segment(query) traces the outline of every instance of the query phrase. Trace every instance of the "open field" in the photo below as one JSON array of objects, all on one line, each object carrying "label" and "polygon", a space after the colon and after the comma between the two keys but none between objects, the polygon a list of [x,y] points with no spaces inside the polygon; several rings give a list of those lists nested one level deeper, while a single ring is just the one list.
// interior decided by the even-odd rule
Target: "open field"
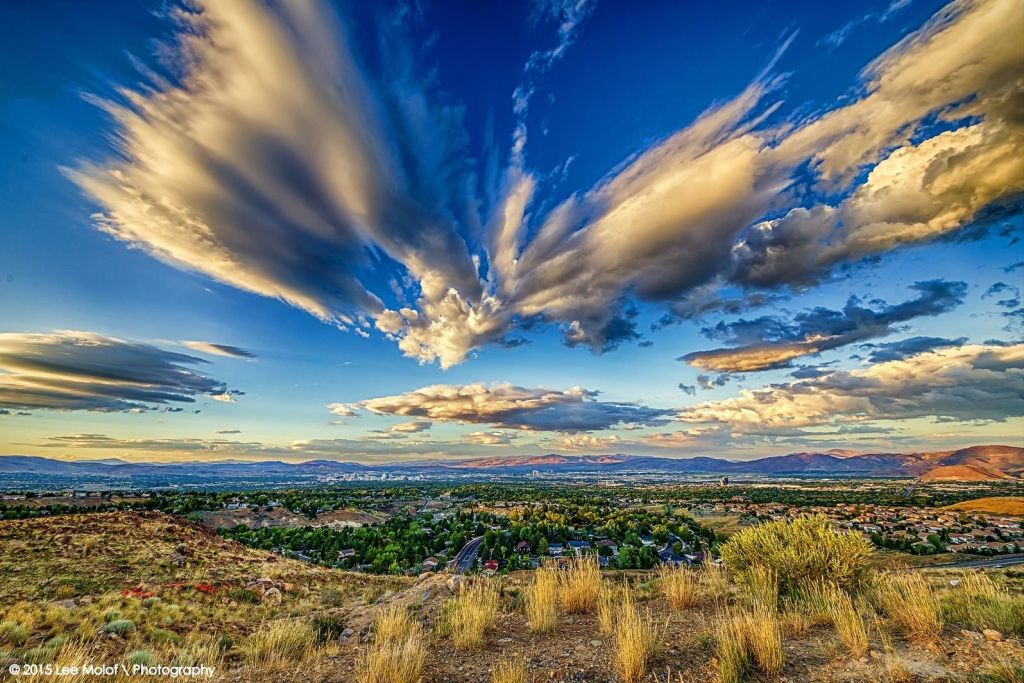
[{"label": "open field", "polygon": [[[442,573],[408,577],[380,577],[316,567],[221,539],[205,527],[159,513],[108,513],[0,522],[0,659],[11,661],[65,661],[76,656],[111,662],[143,660],[162,663],[209,660],[219,668],[214,680],[357,681],[368,655],[389,656],[373,623],[390,608],[406,615],[420,632],[423,682],[488,681],[500,658],[525,665],[528,681],[626,681],[707,681],[722,677],[723,618],[745,614],[768,595],[737,574],[682,569],[688,581],[674,582],[671,572],[598,572],[580,576],[567,595],[581,596],[592,590],[611,591],[613,611],[605,617],[596,604],[556,602],[552,626],[532,630],[525,606],[536,573],[521,570],[502,577],[467,579]],[[1014,680],[970,678],[976,672],[1009,660],[1024,662],[1020,639],[1024,625],[1024,572],[988,572],[978,595],[996,590],[1001,611],[992,611],[991,602],[957,590],[968,575],[950,570],[927,570],[919,573],[945,615],[933,640],[921,643],[905,634],[893,616],[864,589],[852,604],[863,623],[863,652],[854,656],[826,612],[781,598],[770,609],[779,623],[779,677],[810,681],[889,681],[896,662],[918,681]],[[454,639],[454,613],[462,585],[480,585],[495,595],[493,611],[483,620],[460,617],[460,640]],[[632,658],[633,674],[622,668],[625,649],[634,646],[615,631],[615,623],[628,617],[653,630],[655,647]],[[742,680],[772,680],[753,658],[745,666]],[[981,634],[989,626],[1001,628],[998,643]],[[465,626],[480,629],[478,637],[465,639]],[[571,575],[560,571],[557,586]]]},{"label": "open field", "polygon": [[964,501],[945,507],[946,510],[1018,516],[1024,517],[1024,497],[1008,496],[1004,497],[987,497]]}]

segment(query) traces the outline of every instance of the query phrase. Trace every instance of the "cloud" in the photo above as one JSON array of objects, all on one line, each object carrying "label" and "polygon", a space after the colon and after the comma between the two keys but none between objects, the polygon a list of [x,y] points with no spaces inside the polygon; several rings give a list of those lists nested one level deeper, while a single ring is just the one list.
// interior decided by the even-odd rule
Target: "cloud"
[{"label": "cloud", "polygon": [[187,347],[194,350],[210,354],[229,357],[245,358],[249,359],[256,358],[255,354],[236,346],[199,341],[183,341],[182,344]]},{"label": "cloud", "polygon": [[679,420],[703,425],[726,425],[735,433],[764,434],[802,428],[930,417],[942,421],[1003,421],[1024,416],[1024,344],[1007,346],[973,345],[940,349],[851,371],[835,370],[819,377],[772,385],[756,390],[744,390],[735,398],[698,404],[680,411]]},{"label": "cloud", "polygon": [[415,420],[394,425],[384,429],[373,430],[365,437],[369,439],[384,440],[405,439],[411,435],[427,431],[431,428],[432,423],[424,420]]},{"label": "cloud", "polygon": [[669,411],[650,408],[631,403],[604,402],[596,400],[597,392],[575,387],[562,391],[537,388],[531,389],[505,383],[489,385],[479,383],[466,385],[433,385],[403,394],[360,401],[360,407],[377,414],[418,417],[430,420],[477,424],[488,424],[500,427],[525,430],[578,432],[604,429],[625,423],[662,424]]},{"label": "cloud", "polygon": [[331,403],[326,406],[332,414],[344,417],[352,417],[356,416],[358,407],[356,404],[346,403]]},{"label": "cloud", "polygon": [[901,360],[910,356],[940,348],[963,345],[967,340],[966,336],[955,339],[948,339],[935,337],[917,336],[895,342],[875,344],[864,344],[861,348],[872,349],[868,359],[870,363],[886,362],[896,360]]},{"label": "cloud", "polygon": [[789,367],[794,359],[892,333],[895,325],[918,317],[939,315],[948,312],[961,304],[967,291],[966,283],[941,280],[915,282],[910,288],[921,293],[918,297],[898,304],[884,305],[877,309],[864,306],[858,297],[851,297],[841,311],[819,307],[800,313],[788,321],[771,315],[749,320],[743,319],[730,323],[721,322],[713,328],[705,328],[705,333],[712,338],[722,339],[740,346],[688,353],[680,358],[694,367],[722,372],[747,372]]},{"label": "cloud", "polygon": [[0,406],[8,408],[109,411],[139,411],[178,402],[193,403],[198,396],[222,400],[241,393],[230,389],[222,382],[188,367],[207,363],[200,358],[164,350],[151,345],[87,332],[60,331],[47,334],[13,333],[0,334]]},{"label": "cloud", "polygon": [[241,430],[235,429],[228,429],[224,430],[219,430],[215,433],[220,434],[236,434],[241,433]]},{"label": "cloud", "polygon": [[500,431],[476,431],[470,433],[465,436],[465,440],[468,444],[487,446],[498,446],[511,445],[514,443],[515,435],[508,432]]},{"label": "cloud", "polygon": [[[513,149],[500,182],[476,182],[460,107],[440,104],[430,70],[416,69],[407,29],[418,13],[400,9],[377,28],[379,59],[359,59],[328,6],[206,1],[171,13],[180,24],[176,42],[163,50],[176,71],[99,103],[116,121],[113,158],[68,170],[69,176],[100,206],[99,229],[172,265],[284,302],[364,336],[376,331],[394,340],[406,356],[450,368],[480,346],[516,340],[515,329],[543,320],[564,330],[567,342],[601,352],[638,338],[633,312],[638,301],[666,308],[676,318],[718,306],[720,288],[743,289],[739,302],[755,304],[757,292],[813,285],[840,269],[912,244],[976,235],[1021,209],[1024,195],[1024,143],[1018,38],[1024,23],[1024,6],[1000,0],[957,0],[868,65],[843,105],[785,121],[777,116],[784,79],[774,75],[776,61],[793,35],[743,91],[625,159],[592,187],[581,190],[551,209],[536,202],[538,176],[527,168],[522,150],[532,79],[565,53],[594,4],[585,0],[545,3],[539,13],[560,21],[557,45],[532,57],[516,99]],[[784,364],[816,345],[808,339],[790,341],[754,365]]]},{"label": "cloud", "polygon": [[255,442],[245,442],[216,439],[188,438],[120,438],[94,433],[82,433],[68,435],[47,437],[39,446],[58,448],[78,448],[115,449],[124,451],[171,452],[181,452],[226,455],[240,453],[259,452],[264,449],[263,443]]}]

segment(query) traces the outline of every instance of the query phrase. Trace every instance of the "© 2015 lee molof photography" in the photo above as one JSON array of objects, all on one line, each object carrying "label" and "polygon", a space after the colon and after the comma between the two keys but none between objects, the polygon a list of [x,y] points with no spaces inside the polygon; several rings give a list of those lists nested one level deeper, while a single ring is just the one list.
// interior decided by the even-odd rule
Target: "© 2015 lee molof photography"
[{"label": "\u00a9 2015 lee molof photography", "polygon": [[42,0],[0,7],[0,679],[20,683],[772,683],[1024,683],[1024,1],[598,0]]}]

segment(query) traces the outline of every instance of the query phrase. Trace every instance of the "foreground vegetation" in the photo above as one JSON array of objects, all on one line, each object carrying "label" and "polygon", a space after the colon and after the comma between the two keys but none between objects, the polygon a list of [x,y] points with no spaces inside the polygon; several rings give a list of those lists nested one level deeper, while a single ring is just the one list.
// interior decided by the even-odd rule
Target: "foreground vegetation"
[{"label": "foreground vegetation", "polygon": [[901,680],[1012,681],[1024,676],[1024,577],[1020,572],[910,571],[877,572],[856,538],[814,518],[748,528],[721,547],[724,565],[662,567],[657,571],[601,572],[595,556],[578,558],[560,570],[550,566],[491,578],[432,575],[418,579],[359,575],[292,561],[224,539],[199,526],[162,514],[117,513],[0,523],[0,664],[97,662],[173,666],[216,666],[215,680],[307,680],[380,682],[588,680],[639,683],[720,680],[896,681]]}]

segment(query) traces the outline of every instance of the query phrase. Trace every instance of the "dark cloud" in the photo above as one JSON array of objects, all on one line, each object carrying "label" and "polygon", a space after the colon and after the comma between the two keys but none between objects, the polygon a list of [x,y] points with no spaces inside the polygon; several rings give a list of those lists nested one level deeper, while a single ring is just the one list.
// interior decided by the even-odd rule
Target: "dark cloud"
[{"label": "dark cloud", "polygon": [[227,402],[242,392],[230,389],[222,382],[188,367],[207,363],[200,358],[161,349],[152,345],[84,332],[55,332],[48,334],[0,333],[0,405],[8,408],[109,411],[137,411],[179,402],[192,403],[199,396]]},{"label": "dark cloud", "polygon": [[902,359],[939,348],[963,345],[967,340],[966,336],[955,339],[921,336],[917,336],[907,339],[889,343],[871,344],[865,344],[860,347],[872,350],[867,359],[873,363],[883,362]]},{"label": "dark cloud", "polygon": [[787,319],[777,316],[763,316],[753,319],[743,319],[730,323],[721,322],[702,331],[710,338],[737,345],[706,351],[692,352],[678,359],[700,368],[728,372],[757,371],[789,367],[794,359],[892,333],[895,325],[923,316],[933,316],[948,312],[961,304],[967,291],[967,283],[941,280],[915,282],[911,289],[920,293],[917,298],[893,305],[877,302],[878,308],[868,308],[856,297],[851,297],[842,310],[817,307]]},{"label": "dark cloud", "polygon": [[225,430],[219,430],[215,432],[218,434],[236,434],[241,433],[241,430],[235,429],[229,429]]},{"label": "dark cloud", "polygon": [[692,396],[696,394],[697,387],[694,385],[688,385],[683,383],[679,383],[678,388],[684,393]]},{"label": "dark cloud", "polygon": [[730,381],[731,376],[726,374],[722,374],[715,376],[701,374],[697,376],[697,383],[702,390],[709,390],[725,386]]}]

